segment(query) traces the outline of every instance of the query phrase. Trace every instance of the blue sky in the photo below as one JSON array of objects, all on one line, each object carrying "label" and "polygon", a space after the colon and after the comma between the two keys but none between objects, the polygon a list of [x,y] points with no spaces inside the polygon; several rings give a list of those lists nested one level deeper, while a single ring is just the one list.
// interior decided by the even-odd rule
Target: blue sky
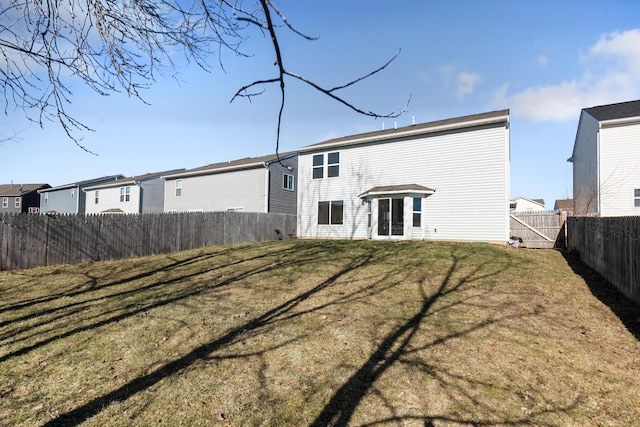
[{"label": "blue sky", "polygon": [[[280,151],[287,151],[335,137],[411,124],[413,118],[418,123],[508,108],[511,112],[511,195],[545,199],[547,209],[558,199],[571,197],[572,169],[566,159],[570,157],[581,108],[640,99],[640,1],[472,1],[280,0],[279,8],[298,29],[319,39],[309,42],[282,28],[278,29],[286,67],[328,88],[365,74],[386,62],[400,48],[402,53],[387,69],[341,93],[344,98],[363,109],[386,113],[400,109],[411,95],[408,111],[396,119],[374,119],[361,116],[297,81],[288,80]],[[93,93],[78,81],[72,83],[73,97],[67,111],[96,131],[82,133],[82,144],[98,155],[88,154],[77,147],[55,123],[47,123],[44,129],[27,122],[21,109],[0,117],[0,137],[16,136],[0,144],[0,183],[48,183],[55,186],[100,176],[121,173],[128,176],[179,168],[192,168],[216,162],[274,153],[279,89],[272,85],[259,97],[228,102],[239,87],[258,79],[275,77],[274,56],[269,40],[255,31],[241,48],[252,57],[244,58],[222,51],[224,71],[218,68],[208,73],[193,65],[183,64],[177,76],[158,76],[152,87],[143,93],[146,104],[120,93],[105,97]]]}]

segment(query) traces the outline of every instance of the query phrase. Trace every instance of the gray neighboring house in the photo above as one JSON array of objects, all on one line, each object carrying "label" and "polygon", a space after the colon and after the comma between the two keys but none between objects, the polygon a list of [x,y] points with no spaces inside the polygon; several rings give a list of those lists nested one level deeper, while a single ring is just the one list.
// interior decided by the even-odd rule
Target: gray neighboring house
[{"label": "gray neighboring house", "polygon": [[158,213],[163,212],[164,200],[164,183],[162,176],[179,172],[185,169],[175,169],[161,172],[149,173],[142,175],[123,178],[100,184],[88,186],[83,189],[87,196],[85,202],[85,213],[89,214],[102,213]]},{"label": "gray neighboring house", "polygon": [[90,186],[106,183],[124,178],[122,174],[102,177],[44,189],[37,191],[40,195],[40,213],[59,214],[80,214],[85,213],[85,204],[86,194],[83,189]]},{"label": "gray neighboring house", "polygon": [[165,183],[164,212],[177,212],[236,211],[297,214],[297,184],[298,154],[293,152],[247,158],[213,164],[164,176]]},{"label": "gray neighboring house", "polygon": [[38,190],[52,187],[48,184],[12,184],[0,184],[0,213],[39,213],[40,205],[40,200]]}]

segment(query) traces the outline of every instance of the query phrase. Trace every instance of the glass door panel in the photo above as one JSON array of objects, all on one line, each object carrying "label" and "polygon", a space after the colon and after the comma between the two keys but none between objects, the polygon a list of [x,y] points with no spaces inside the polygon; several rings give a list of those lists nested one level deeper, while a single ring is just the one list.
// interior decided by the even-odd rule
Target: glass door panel
[{"label": "glass door panel", "polygon": [[390,232],[390,199],[378,199],[378,236],[388,236]]},{"label": "glass door panel", "polygon": [[404,199],[392,199],[392,206],[391,229],[391,234],[395,236],[402,236],[404,233]]}]

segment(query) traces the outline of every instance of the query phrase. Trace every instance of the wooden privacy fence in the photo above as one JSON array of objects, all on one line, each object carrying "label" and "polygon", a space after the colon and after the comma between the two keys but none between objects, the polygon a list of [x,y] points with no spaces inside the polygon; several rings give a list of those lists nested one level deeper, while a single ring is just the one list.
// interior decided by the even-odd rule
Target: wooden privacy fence
[{"label": "wooden privacy fence", "polygon": [[584,263],[597,272],[629,298],[640,304],[640,216],[632,217],[568,217],[567,222],[567,233],[568,237],[567,246],[568,251],[576,251]]},{"label": "wooden privacy fence", "polygon": [[541,211],[539,212],[512,212],[510,216],[510,235],[522,239],[522,246],[529,248],[551,248],[563,245],[564,238],[563,217],[561,213],[557,211]]},{"label": "wooden privacy fence", "polygon": [[237,212],[198,212],[194,213],[170,213],[131,215],[56,215],[0,214],[0,270],[125,258],[171,252],[208,246],[293,238],[296,234],[297,221],[295,215],[285,214]]}]

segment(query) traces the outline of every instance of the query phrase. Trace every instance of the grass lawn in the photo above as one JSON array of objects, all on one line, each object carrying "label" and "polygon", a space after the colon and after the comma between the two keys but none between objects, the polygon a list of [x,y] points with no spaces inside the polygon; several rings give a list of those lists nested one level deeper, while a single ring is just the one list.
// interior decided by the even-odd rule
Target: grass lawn
[{"label": "grass lawn", "polygon": [[577,262],[556,251],[515,249],[485,245],[422,242],[322,241],[302,240],[209,248],[136,259],[0,272],[0,426],[212,426],[482,426],[487,425],[640,426],[640,311]]}]

